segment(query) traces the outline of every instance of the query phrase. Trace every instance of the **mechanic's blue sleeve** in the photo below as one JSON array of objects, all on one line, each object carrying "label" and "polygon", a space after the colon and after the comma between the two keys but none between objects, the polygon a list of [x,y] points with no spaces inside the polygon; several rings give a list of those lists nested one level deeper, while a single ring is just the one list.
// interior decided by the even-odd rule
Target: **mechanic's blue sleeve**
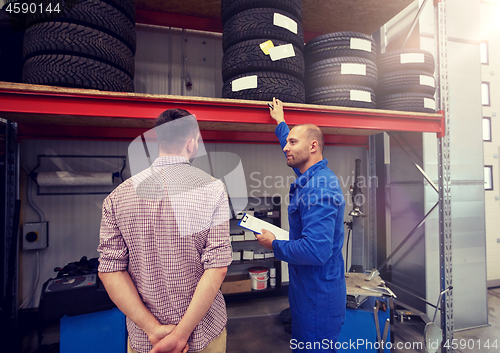
[{"label": "mechanic's blue sleeve", "polygon": [[[277,126],[275,130],[275,134],[278,138],[282,149],[283,150],[287,143],[287,137],[290,131],[290,130],[287,124],[284,121],[277,125]],[[297,168],[293,168],[293,169],[297,176],[301,176],[300,170]],[[286,158],[286,154],[285,152],[285,156]]]},{"label": "mechanic's blue sleeve", "polygon": [[[325,189],[309,189],[303,189],[301,200],[307,199],[308,201],[299,204],[301,217],[302,229],[302,233],[294,236],[298,237],[289,241],[275,240],[272,243],[275,256],[280,260],[297,265],[324,265],[331,257],[334,251],[334,241],[335,223],[340,205],[335,201],[333,193],[329,190]],[[293,212],[298,212],[300,211],[291,209],[288,216],[291,217]]]}]

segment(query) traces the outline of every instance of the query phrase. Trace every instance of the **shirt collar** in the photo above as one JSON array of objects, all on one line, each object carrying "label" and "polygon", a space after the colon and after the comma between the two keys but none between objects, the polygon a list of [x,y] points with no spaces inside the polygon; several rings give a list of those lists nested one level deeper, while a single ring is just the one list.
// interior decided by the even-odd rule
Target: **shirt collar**
[{"label": "shirt collar", "polygon": [[177,164],[191,164],[186,158],[179,156],[163,156],[156,158],[156,159],[152,165],[152,167],[156,167],[159,168],[170,165]]},{"label": "shirt collar", "polygon": [[323,159],[322,161],[318,162],[309,168],[295,180],[294,184],[302,188],[306,185],[309,180],[321,169],[325,168],[328,163],[328,159]]}]

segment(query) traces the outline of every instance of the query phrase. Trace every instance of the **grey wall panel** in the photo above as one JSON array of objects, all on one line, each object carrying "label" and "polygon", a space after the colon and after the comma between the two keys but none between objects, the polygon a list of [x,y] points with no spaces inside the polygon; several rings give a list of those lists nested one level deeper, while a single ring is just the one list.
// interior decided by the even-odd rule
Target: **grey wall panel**
[{"label": "grey wall panel", "polygon": [[[214,151],[219,152],[229,152],[238,155],[241,159],[245,175],[248,195],[255,197],[279,195],[285,200],[282,211],[286,214],[286,209],[288,198],[289,187],[296,177],[292,169],[286,165],[286,161],[282,151],[278,144],[255,145],[241,144],[214,144]],[[366,149],[357,147],[337,147],[325,146],[324,157],[329,160],[329,166],[337,175],[346,200],[346,208],[345,219],[352,208],[352,202],[349,196],[349,188],[354,182],[354,161],[358,158],[362,160],[362,166],[366,166]],[[226,162],[217,158],[217,153],[214,165],[220,165]],[[362,168],[362,174],[366,177],[366,168]],[[283,219],[283,226],[288,227],[285,219]],[[220,157],[225,157],[221,153]]]},{"label": "grey wall panel", "polygon": [[[222,77],[221,73],[222,51],[222,38],[221,34],[144,25],[137,25],[137,49],[135,59],[136,63],[135,84],[135,91],[139,93],[160,94],[207,97],[221,97],[222,91]],[[187,82],[191,82],[191,86],[186,86]]]},{"label": "grey wall panel", "polygon": [[[53,269],[78,260],[83,256],[90,258],[99,256],[96,250],[98,244],[102,202],[107,195],[78,195],[38,196],[33,193],[33,201],[45,213],[45,218],[50,224],[50,239],[48,248],[40,252],[40,265],[41,271],[40,280],[35,297],[26,307],[37,307],[42,283],[55,275]],[[215,168],[221,170],[225,168],[231,169],[232,165],[227,165],[226,156],[222,153],[231,153],[241,160],[247,186],[247,191],[250,196],[280,195],[285,201],[282,206],[282,226],[288,230],[288,221],[286,215],[286,202],[290,184],[295,178],[293,171],[287,165],[279,144],[205,144],[206,150],[213,158],[212,163]],[[31,170],[37,165],[37,154],[97,155],[127,155],[129,142],[52,140],[23,140],[21,144],[21,164]],[[366,149],[356,147],[325,147],[325,156],[330,161],[329,166],[339,177],[343,191],[347,196],[349,187],[353,180],[354,160],[359,157],[366,165]],[[36,276],[36,253],[31,251],[24,251],[21,256],[22,270],[21,274],[22,286],[22,300],[26,299],[30,292]],[[38,222],[38,215],[23,201],[23,222]],[[89,160],[89,169],[96,163]],[[128,167],[125,172],[126,177],[130,175]],[[349,208],[346,207],[346,219]]]},{"label": "grey wall panel", "polygon": [[[413,229],[422,220],[424,215],[423,204],[423,184],[398,184],[392,179],[389,202],[391,213],[391,252],[395,250]],[[419,296],[425,296],[425,245],[424,228],[420,227],[394,257],[390,264],[392,269],[392,276],[391,281],[395,284],[410,291]],[[423,310],[422,302],[404,292],[397,292],[399,299],[417,309]],[[397,164],[397,160],[391,156],[391,173]]]},{"label": "grey wall panel", "polygon": [[[390,139],[390,188],[386,202],[390,211],[391,223],[390,252],[394,251],[415,227],[420,223],[424,216],[424,212],[423,177],[411,160],[420,165],[422,164],[422,133],[399,133]],[[398,286],[406,289],[418,296],[425,296],[425,245],[424,228],[420,227],[394,257],[390,264],[390,280]],[[399,299],[417,309],[424,310],[422,302],[403,291],[397,291]]]},{"label": "grey wall panel", "polygon": [[[56,267],[61,267],[70,262],[78,261],[83,256],[90,258],[99,256],[96,250],[98,244],[99,226],[102,202],[106,195],[60,195],[54,196],[44,195],[36,196],[36,188],[33,188],[32,199],[45,215],[45,220],[49,222],[49,248],[40,251],[40,279],[34,297],[26,307],[38,306],[39,296],[43,282],[57,274],[52,271]],[[126,143],[122,142],[84,141],[76,141],[24,140],[21,144],[21,165],[31,170],[37,165],[37,154],[82,155],[109,155],[126,154]],[[23,251],[21,256],[22,270],[21,277],[23,302],[31,291],[35,279],[37,262],[35,251]],[[39,221],[39,217],[28,204],[25,196],[23,200],[22,215],[23,223]],[[46,168],[55,171],[60,169],[56,164]],[[92,170],[94,162],[89,159],[88,170]],[[64,161],[58,164],[64,168]],[[27,191],[25,184],[23,192]]]},{"label": "grey wall panel", "polygon": [[396,16],[387,23],[384,27],[385,31],[382,40],[385,45],[389,44],[402,38],[406,38],[411,27],[412,22],[416,15],[418,11],[419,5],[419,1],[414,1]]},{"label": "grey wall panel", "polygon": [[[483,143],[482,138],[481,73],[478,30],[480,21],[479,10],[480,0],[465,0],[455,2],[447,7],[448,63],[450,118],[451,204],[453,248],[453,307],[455,330],[487,324],[485,239],[484,192],[481,182],[483,178]],[[439,230],[438,215],[436,211],[426,223],[426,276],[427,298],[434,302],[438,298],[440,285],[439,242]],[[437,184],[437,141],[434,134],[424,134],[424,169]],[[424,33],[433,33],[433,18],[432,5],[422,15],[420,31]],[[427,185],[425,191],[425,203],[428,210],[436,201],[436,193]],[[425,36],[421,38],[422,49],[434,52],[434,40]],[[433,314],[434,309],[428,306],[428,312]]]},{"label": "grey wall panel", "polygon": [[486,247],[484,213],[484,186],[480,183],[476,185],[452,185],[451,193],[453,220],[452,226],[453,236],[453,268],[454,274],[453,279],[454,295],[455,329],[461,329],[483,325],[488,322],[487,290],[486,285]]},{"label": "grey wall panel", "polygon": [[498,114],[500,101],[498,91],[500,80],[499,74],[500,70],[500,33],[498,25],[498,5],[492,2],[481,2],[481,25],[482,33],[480,39],[487,41],[488,57],[488,64],[482,66],[482,81],[489,82],[491,97],[491,106],[483,106],[483,117],[491,117],[491,142],[484,142],[484,165],[493,165],[493,190],[485,191],[486,219],[487,255],[487,261],[488,285],[491,287],[497,285],[500,281],[500,245],[497,241],[500,237],[499,196],[500,176],[500,168],[498,156],[500,153],[500,125],[498,121],[499,116]]},{"label": "grey wall panel", "polygon": [[449,54],[449,61],[450,113],[455,123],[450,124],[451,144],[452,148],[451,161],[453,166],[452,175],[452,180],[483,180],[483,170],[478,167],[483,165],[483,155],[481,96],[480,88],[481,80],[479,49],[478,45],[474,45],[463,43],[449,42],[448,46]]},{"label": "grey wall panel", "polygon": [[466,40],[478,40],[480,35],[479,29],[480,30],[479,22],[480,18],[480,6],[481,0],[460,0],[455,1],[446,8],[447,14],[447,36],[454,38],[458,38]]},{"label": "grey wall panel", "polygon": [[211,97],[220,98],[222,94],[222,90],[217,88],[222,87],[221,61],[222,45],[222,34],[194,31],[187,31],[186,45],[185,72],[191,79],[192,86],[189,88],[185,86],[184,95],[188,96]]},{"label": "grey wall panel", "polygon": [[171,86],[169,87],[169,63],[173,57],[170,48],[170,31],[168,28],[137,26],[136,32],[137,34],[137,48],[135,56],[135,75],[134,80],[135,88],[135,92],[139,93],[160,94],[173,94]]}]

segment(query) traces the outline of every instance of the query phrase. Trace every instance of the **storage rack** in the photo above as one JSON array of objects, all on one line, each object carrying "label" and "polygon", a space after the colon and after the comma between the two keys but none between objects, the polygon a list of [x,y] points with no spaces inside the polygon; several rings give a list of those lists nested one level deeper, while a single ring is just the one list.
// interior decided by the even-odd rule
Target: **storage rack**
[{"label": "storage rack", "polygon": [[[209,98],[110,92],[0,82],[0,113],[3,118],[19,123],[19,138],[70,138],[93,139],[132,139],[153,127],[154,119],[164,110],[181,106],[197,116],[204,141],[213,141],[255,143],[277,143],[274,135],[275,123],[270,117],[266,102]],[[324,128],[326,144],[337,145],[368,145],[368,136],[386,131],[436,132],[439,138],[444,134],[444,118],[442,113],[432,114],[325,106],[285,103],[288,124],[293,125],[301,123],[307,118],[308,122]]]},{"label": "storage rack", "polygon": [[[17,138],[105,139],[109,140],[132,139],[152,127],[154,118],[163,110],[181,105],[196,115],[205,141],[255,143],[274,143],[274,122],[269,117],[265,102],[224,100],[218,99],[123,93],[115,93],[7,83],[0,82],[0,117],[17,124]],[[439,172],[440,249],[442,290],[451,284],[452,275],[451,260],[450,168],[449,155],[448,118],[446,55],[446,13],[445,2],[434,0],[438,62],[438,103],[441,110],[438,114],[427,114],[293,104],[286,104],[287,121],[291,126],[306,120],[321,127],[325,133],[325,143],[331,145],[368,146],[368,137],[380,132],[412,131],[417,132],[436,132],[438,140]],[[303,0],[303,24],[306,41],[319,34],[345,30],[357,31],[370,34],[374,32],[414,0],[366,0],[362,5],[348,0],[318,3],[314,0]],[[173,0],[168,2],[148,0],[136,0],[137,22],[140,23],[221,32],[220,1]],[[453,306],[452,295],[447,295],[442,304],[441,320],[444,340],[451,340],[453,336]],[[16,189],[14,183],[6,186],[11,191]]]},{"label": "storage rack", "polygon": [[[227,302],[232,301],[252,299],[256,297],[267,297],[275,295],[286,295],[287,291],[282,289],[282,278],[281,261],[277,259],[273,256],[272,258],[234,261],[230,265],[236,274],[241,274],[242,269],[245,274],[249,267],[260,266],[273,266],[276,270],[276,285],[273,289],[269,284],[266,289],[248,292],[237,292],[229,293],[224,295]],[[281,227],[281,203],[282,201],[280,196],[275,196],[271,197],[264,197],[248,198],[248,207],[240,213],[243,214],[250,210],[256,212],[255,217],[259,218],[276,226]],[[235,249],[244,250],[250,248],[254,250],[268,250],[258,244],[256,240],[232,241],[233,252]],[[232,232],[234,230],[241,231],[247,230],[237,225],[242,218],[237,217],[230,219],[230,228]],[[271,216],[264,214],[271,211]],[[231,269],[228,269],[228,276],[231,271]]]}]

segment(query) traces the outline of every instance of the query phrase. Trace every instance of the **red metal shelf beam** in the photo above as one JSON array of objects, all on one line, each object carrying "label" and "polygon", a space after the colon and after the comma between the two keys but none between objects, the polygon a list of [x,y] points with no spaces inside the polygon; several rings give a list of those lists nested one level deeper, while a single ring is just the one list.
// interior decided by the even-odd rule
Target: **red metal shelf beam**
[{"label": "red metal shelf beam", "polygon": [[[58,126],[55,128],[51,125],[19,124],[19,134],[21,139],[55,139],[108,140],[131,141],[149,129],[120,128],[76,126]],[[267,132],[229,131],[222,131],[202,130],[202,138],[205,143],[235,143],[258,144],[277,144],[278,141],[274,133]],[[325,135],[325,144],[331,146],[355,146],[368,148],[368,136],[327,135]]]},{"label": "red metal shelf beam", "polygon": [[[196,115],[204,130],[226,131],[230,135],[239,131],[238,140],[245,140],[249,142],[268,142],[262,133],[271,132],[274,122],[270,117],[266,102],[238,101],[219,99],[181,97],[177,96],[156,96],[140,94],[114,93],[91,91],[87,93],[69,93],[63,90],[34,90],[7,88],[0,87],[0,117],[28,125],[37,125],[50,124],[52,129],[58,130],[65,126],[75,126],[99,128],[124,128],[151,129],[153,120],[164,110],[172,108],[183,108]],[[312,123],[325,128],[328,135],[346,135],[357,136],[386,131],[403,131],[436,132],[440,138],[444,130],[444,120],[442,115],[432,114],[420,114],[390,111],[359,109],[343,109],[339,107],[330,107],[296,104],[285,104],[287,122],[291,125],[306,123]],[[349,139],[344,136],[342,143]],[[213,137],[216,132],[209,132]],[[95,129],[91,134],[95,136]]]}]

